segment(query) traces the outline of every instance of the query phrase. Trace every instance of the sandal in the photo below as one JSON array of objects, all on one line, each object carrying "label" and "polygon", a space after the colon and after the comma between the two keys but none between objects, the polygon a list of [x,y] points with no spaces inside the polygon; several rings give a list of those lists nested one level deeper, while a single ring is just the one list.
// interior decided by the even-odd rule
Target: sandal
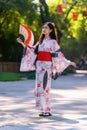
[{"label": "sandal", "polygon": [[42,112],[38,115],[41,116],[45,115],[44,114],[44,112]]},{"label": "sandal", "polygon": [[43,112],[39,114],[39,116],[48,117],[48,116],[52,116],[53,115],[49,112],[47,112],[45,113]]}]

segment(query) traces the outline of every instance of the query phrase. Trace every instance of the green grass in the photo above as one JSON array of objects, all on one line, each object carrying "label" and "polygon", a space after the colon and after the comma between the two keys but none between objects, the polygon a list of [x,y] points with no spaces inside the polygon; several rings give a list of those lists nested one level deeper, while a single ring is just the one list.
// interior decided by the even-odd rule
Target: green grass
[{"label": "green grass", "polygon": [[30,79],[34,79],[35,77],[35,72],[21,72],[17,73],[9,72],[1,72],[0,75],[0,81],[15,81],[20,80],[24,78]]},{"label": "green grass", "polygon": [[29,79],[35,79],[35,71],[30,71],[32,72],[22,72],[20,73],[23,77],[24,76]]},{"label": "green grass", "polygon": [[[0,72],[0,81],[15,81],[20,80],[24,78],[31,79],[35,79],[35,71],[31,71],[33,72],[21,72],[17,73],[7,72]],[[75,73],[75,70],[71,67],[69,67],[69,68],[65,70],[62,74],[63,75],[65,75]]]},{"label": "green grass", "polygon": [[5,72],[1,72],[0,75],[0,81],[11,81],[20,80],[20,74],[16,73]]}]

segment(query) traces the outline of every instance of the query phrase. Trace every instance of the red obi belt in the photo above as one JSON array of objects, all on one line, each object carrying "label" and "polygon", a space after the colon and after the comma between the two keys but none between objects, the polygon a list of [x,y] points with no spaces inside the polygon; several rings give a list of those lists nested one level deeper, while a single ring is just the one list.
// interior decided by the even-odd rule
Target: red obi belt
[{"label": "red obi belt", "polygon": [[46,52],[40,51],[39,53],[38,51],[37,60],[44,61],[52,61],[51,53],[50,52]]}]

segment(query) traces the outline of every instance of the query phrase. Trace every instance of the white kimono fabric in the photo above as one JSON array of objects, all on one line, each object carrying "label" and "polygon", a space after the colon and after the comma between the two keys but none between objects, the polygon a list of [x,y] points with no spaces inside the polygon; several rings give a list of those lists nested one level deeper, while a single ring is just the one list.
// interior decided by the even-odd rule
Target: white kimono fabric
[{"label": "white kimono fabric", "polygon": [[34,64],[36,57],[35,53],[34,55],[34,50],[35,49],[31,48],[28,47],[24,49],[24,51],[21,61],[20,67],[20,71],[24,72],[31,71],[35,70],[35,65]]},{"label": "white kimono fabric", "polygon": [[[60,50],[60,47],[56,41],[57,40],[51,39],[49,40],[43,40],[43,41],[39,46],[38,48],[38,52],[50,52],[52,55],[52,61],[44,61],[38,60],[37,59],[35,68],[36,70],[36,86],[35,91],[36,103],[36,107],[42,111],[40,112],[50,112],[51,108],[50,110],[50,95],[49,95],[51,87],[51,83],[52,75],[55,75],[57,72],[58,74],[62,72],[70,65],[70,61],[65,58],[63,54]],[[33,49],[28,48],[29,52],[29,65],[30,63],[29,67],[31,66],[32,69],[32,60],[34,63],[35,57],[35,55],[33,51],[31,50]],[[32,54],[34,55],[30,55],[30,49],[33,53]],[[29,70],[31,70],[30,67]]]}]

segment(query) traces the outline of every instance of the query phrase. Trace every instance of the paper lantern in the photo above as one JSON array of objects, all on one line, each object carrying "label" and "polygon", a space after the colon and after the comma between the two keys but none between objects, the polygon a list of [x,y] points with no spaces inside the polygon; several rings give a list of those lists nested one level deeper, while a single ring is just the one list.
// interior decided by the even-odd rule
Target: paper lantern
[{"label": "paper lantern", "polygon": [[76,21],[78,20],[78,13],[77,12],[73,12],[73,20]]},{"label": "paper lantern", "polygon": [[34,44],[34,37],[33,33],[30,28],[25,25],[21,24],[20,25],[19,30],[19,34],[23,35],[24,37],[24,44],[31,46]]},{"label": "paper lantern", "polygon": [[58,7],[58,11],[57,12],[58,14],[62,14],[63,13],[62,4],[59,4]]}]

